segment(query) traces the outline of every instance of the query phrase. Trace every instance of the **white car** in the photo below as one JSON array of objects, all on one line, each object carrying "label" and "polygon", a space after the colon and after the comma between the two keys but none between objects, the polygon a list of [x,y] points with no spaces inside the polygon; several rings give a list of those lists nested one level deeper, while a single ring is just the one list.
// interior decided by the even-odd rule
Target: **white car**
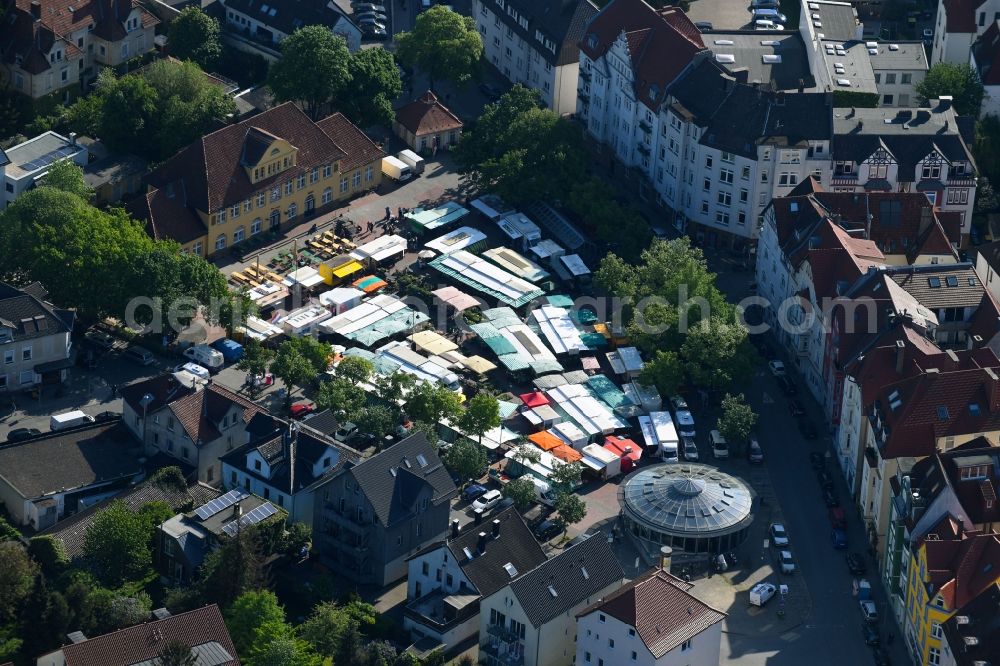
[{"label": "white car", "polygon": [[472,505],[473,511],[480,510],[485,513],[494,507],[502,498],[502,493],[498,490],[492,489],[474,501]]},{"label": "white car", "polygon": [[785,367],[782,361],[778,360],[773,360],[768,362],[769,369],[773,376],[778,377],[784,377],[786,373]]},{"label": "white car", "polygon": [[762,607],[774,596],[777,590],[775,585],[768,582],[761,582],[756,585],[750,590],[749,599],[751,605]]},{"label": "white car", "polygon": [[698,460],[698,450],[695,442],[692,438],[683,437],[682,439],[684,456],[685,460],[695,462]]},{"label": "white car", "polygon": [[874,623],[878,622],[878,614],[875,602],[871,600],[863,600],[859,602],[861,612],[864,619],[868,622]]},{"label": "white car", "polygon": [[789,543],[787,532],[782,523],[772,523],[770,527],[770,533],[774,546],[783,546],[787,547]]},{"label": "white car", "polygon": [[686,401],[681,395],[670,396],[670,401],[672,408],[676,411],[684,410],[686,411],[690,409]]},{"label": "white car", "polygon": [[211,374],[207,369],[202,366],[192,362],[186,362],[175,367],[173,372],[187,372],[202,380],[208,380],[211,378]]},{"label": "white car", "polygon": [[688,437],[694,437],[696,433],[695,422],[691,412],[685,409],[677,409],[675,413],[675,420],[678,432],[681,436]]},{"label": "white car", "polygon": [[781,573],[790,574],[794,572],[796,568],[791,552],[787,550],[782,550],[779,554]]}]

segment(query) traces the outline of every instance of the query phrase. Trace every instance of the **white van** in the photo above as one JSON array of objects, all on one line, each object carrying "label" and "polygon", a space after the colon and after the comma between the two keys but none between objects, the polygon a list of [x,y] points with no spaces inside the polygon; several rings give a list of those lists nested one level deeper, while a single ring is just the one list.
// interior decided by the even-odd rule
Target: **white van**
[{"label": "white van", "polygon": [[661,442],[661,453],[663,462],[668,463],[675,463],[679,462],[678,442],[675,441]]},{"label": "white van", "polygon": [[79,410],[59,414],[51,415],[50,420],[50,430],[54,432],[77,426],[95,422],[95,418]]},{"label": "white van", "polygon": [[549,483],[531,476],[531,480],[534,486],[536,500],[540,503],[549,507],[553,507],[555,504],[555,495]]},{"label": "white van", "polygon": [[718,430],[711,430],[710,435],[710,440],[714,457],[718,459],[728,458],[729,456],[728,442],[721,434]]},{"label": "white van", "polygon": [[206,344],[199,344],[188,348],[184,352],[184,356],[214,373],[222,369],[225,362],[222,353]]}]

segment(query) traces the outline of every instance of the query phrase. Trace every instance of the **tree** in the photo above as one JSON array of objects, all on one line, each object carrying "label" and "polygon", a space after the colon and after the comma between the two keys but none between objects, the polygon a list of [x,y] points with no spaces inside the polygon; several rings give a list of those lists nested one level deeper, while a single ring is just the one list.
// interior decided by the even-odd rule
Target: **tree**
[{"label": "tree", "polygon": [[464,410],[458,420],[459,427],[466,435],[477,435],[480,446],[482,443],[482,436],[490,430],[499,426],[501,422],[498,402],[495,397],[485,392],[480,392],[471,398],[466,405]]},{"label": "tree", "polygon": [[262,636],[257,640],[264,641],[250,653],[248,666],[319,666],[321,659],[313,653],[308,643],[298,639],[289,633],[277,636],[269,640],[265,638],[275,631],[273,627],[266,627],[261,630]]},{"label": "tree", "polygon": [[[984,117],[976,124],[973,151],[978,169],[991,183],[1000,181],[1000,118],[992,114]],[[981,194],[977,193],[977,205]],[[984,180],[980,177],[980,184]]]},{"label": "tree", "polygon": [[82,167],[68,159],[62,159],[51,165],[41,184],[50,187],[73,194],[86,201],[90,200],[94,193],[93,189],[86,184]]},{"label": "tree", "polygon": [[342,377],[335,377],[331,380],[324,381],[320,386],[314,398],[318,408],[322,410],[329,410],[342,415],[345,420],[355,420],[362,412],[367,401],[367,395],[363,388],[355,385]]},{"label": "tree", "polygon": [[282,548],[287,554],[297,556],[301,553],[303,548],[307,548],[311,542],[312,538],[312,529],[308,524],[297,521],[292,523],[284,533]]},{"label": "tree", "polygon": [[269,640],[261,641],[258,630],[265,627],[273,629],[278,626],[286,626],[285,612],[274,593],[268,590],[252,590],[242,593],[225,613],[225,622],[238,653],[249,655],[255,644],[268,644]]},{"label": "tree", "polygon": [[373,382],[377,390],[377,393],[384,401],[393,405],[398,405],[406,392],[413,388],[416,382],[416,378],[411,374],[397,370],[389,374],[379,374],[375,376]]},{"label": "tree", "polygon": [[931,66],[924,78],[916,87],[919,105],[926,106],[930,101],[943,96],[952,96],[955,111],[960,115],[978,117],[984,92],[983,86],[975,70],[967,63],[957,64],[941,62]]},{"label": "tree", "polygon": [[69,561],[62,541],[49,535],[41,535],[33,538],[29,541],[28,552],[32,559],[38,563],[44,573],[49,576],[58,575]]},{"label": "tree", "polygon": [[720,432],[727,441],[739,444],[745,443],[749,438],[753,428],[757,421],[757,416],[750,406],[746,404],[743,393],[734,395],[727,393],[721,403],[722,412],[717,425]]},{"label": "tree", "polygon": [[58,592],[50,590],[43,576],[37,575],[34,580],[31,590],[23,605],[23,609],[18,617],[21,623],[21,630],[19,636],[23,641],[23,653],[27,655],[40,654],[59,646],[62,638],[68,630],[71,614],[64,596]]},{"label": "tree", "polygon": [[383,437],[393,431],[396,421],[396,417],[394,413],[384,406],[380,405],[372,405],[361,410],[357,417],[354,420],[360,432],[369,434],[377,440],[379,446]]},{"label": "tree", "polygon": [[557,465],[553,470],[549,478],[556,493],[570,493],[580,484],[582,476],[582,466],[576,462]]},{"label": "tree", "polygon": [[390,126],[394,117],[393,103],[402,93],[402,84],[399,69],[391,53],[384,48],[361,49],[351,56],[348,67],[351,79],[351,94],[340,96],[338,107],[354,123],[360,127],[368,127],[374,125]]},{"label": "tree", "polygon": [[681,349],[681,354],[684,358],[686,371],[693,383],[711,390],[721,390],[744,381],[750,378],[757,363],[756,353],[749,341],[747,331],[741,324],[725,322],[714,318],[690,329]]},{"label": "tree", "polygon": [[184,9],[174,18],[169,27],[168,42],[170,53],[180,60],[192,60],[205,70],[210,70],[219,60],[222,54],[219,22],[195,5]]},{"label": "tree", "polygon": [[651,229],[646,221],[636,210],[630,209],[618,203],[615,189],[599,178],[593,177],[574,182],[568,201],[568,205],[594,233],[596,238],[630,259],[637,259],[648,245],[652,235]]},{"label": "tree", "polygon": [[503,492],[504,497],[512,499],[515,507],[519,512],[523,512],[532,506],[536,499],[535,487],[531,480],[525,477],[510,480],[504,487]]},{"label": "tree", "polygon": [[536,464],[540,462],[541,458],[541,451],[533,445],[526,442],[521,442],[514,450],[513,459],[525,464]]},{"label": "tree", "polygon": [[226,329],[227,336],[233,337],[238,328],[246,328],[247,318],[259,314],[259,309],[250,296],[248,291],[244,286],[237,291],[232,292],[219,304],[218,313],[212,313],[212,317]]},{"label": "tree", "polygon": [[14,542],[0,543],[0,620],[5,622],[16,618],[20,606],[31,590],[39,568],[28,556],[21,544]]},{"label": "tree", "polygon": [[102,139],[114,150],[123,152],[130,149],[142,148],[137,144],[140,137],[155,135],[159,102],[156,92],[143,77],[135,75],[128,75],[116,80],[112,74],[103,78],[99,77],[96,89],[93,94],[98,95],[101,102],[98,130]]},{"label": "tree", "polygon": [[436,5],[418,15],[414,28],[411,32],[398,32],[395,38],[400,59],[405,64],[419,68],[428,74],[430,81],[430,88],[434,89],[436,80],[447,79],[460,86],[469,81],[477,71],[483,52],[483,44],[474,19],[461,15],[442,5]]},{"label": "tree", "polygon": [[409,395],[407,406],[408,412],[414,419],[432,423],[439,423],[445,419],[452,420],[460,415],[461,401],[458,394],[441,385],[426,381],[416,385]]},{"label": "tree", "polygon": [[357,356],[346,356],[339,361],[335,368],[335,376],[339,378],[343,378],[349,381],[352,385],[357,385],[368,380],[374,371],[374,364],[368,359]]},{"label": "tree", "polygon": [[289,397],[296,387],[302,387],[315,376],[315,369],[307,357],[302,354],[299,347],[292,343],[294,339],[283,342],[279,347],[271,366],[272,373],[283,381],[288,390]]},{"label": "tree", "polygon": [[555,507],[559,517],[559,522],[565,526],[577,523],[581,521],[585,518],[587,511],[587,507],[584,501],[575,493],[560,493],[556,496]]},{"label": "tree", "polygon": [[298,636],[308,642],[317,653],[326,657],[333,657],[338,654],[341,648],[342,639],[349,627],[358,625],[344,609],[332,601],[326,601],[315,606],[309,618],[298,627]]},{"label": "tree", "polygon": [[151,553],[149,547],[150,530],[147,522],[143,517],[129,509],[128,505],[120,500],[115,500],[103,511],[96,516],[87,529],[84,540],[83,553],[95,569],[101,580],[107,584],[117,586],[127,581],[136,580],[144,575],[149,570],[151,563]]},{"label": "tree", "polygon": [[485,450],[480,446],[468,439],[460,439],[445,451],[443,461],[447,468],[453,472],[464,481],[478,477],[489,462]]},{"label": "tree", "polygon": [[197,666],[199,659],[192,651],[191,647],[181,640],[174,639],[167,642],[162,649],[158,652],[158,656],[154,662],[155,666]]},{"label": "tree", "polygon": [[244,371],[248,376],[248,390],[251,396],[255,397],[259,392],[261,388],[260,384],[255,380],[264,377],[270,364],[274,358],[275,354],[272,350],[265,347],[256,339],[251,338],[244,342],[244,353],[241,359],[236,364],[237,369]]},{"label": "tree", "polygon": [[308,115],[314,120],[320,119],[324,108],[352,81],[349,69],[350,54],[344,39],[332,33],[326,26],[310,25],[298,29],[281,42],[282,57],[271,65],[268,77],[268,83],[278,101],[296,101],[303,104]]},{"label": "tree", "polygon": [[221,547],[211,551],[201,566],[200,596],[206,602],[218,603],[222,607],[226,607],[243,594],[264,587],[266,583],[263,567],[264,547],[256,529],[240,529],[235,538],[226,539]]},{"label": "tree", "polygon": [[639,383],[648,386],[654,386],[663,398],[674,395],[683,381],[683,368],[676,352],[671,351],[657,350],[653,359],[645,364],[639,376]]}]

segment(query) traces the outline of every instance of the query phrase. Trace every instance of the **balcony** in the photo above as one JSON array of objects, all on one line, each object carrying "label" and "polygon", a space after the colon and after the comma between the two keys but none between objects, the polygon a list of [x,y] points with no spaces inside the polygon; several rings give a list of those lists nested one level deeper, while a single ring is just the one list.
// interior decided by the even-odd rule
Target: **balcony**
[{"label": "balcony", "polygon": [[488,634],[497,638],[504,643],[516,643],[520,641],[519,636],[503,625],[497,624],[489,624],[487,630]]},{"label": "balcony", "polygon": [[355,512],[348,515],[339,512],[336,507],[332,507],[330,503],[327,503],[327,510],[324,517],[339,526],[345,528],[355,534],[366,534],[369,526],[369,522],[359,518]]},{"label": "balcony", "polygon": [[639,153],[647,157],[650,155],[650,149],[644,143],[640,143],[636,146]]},{"label": "balcony", "polygon": [[578,92],[578,97],[583,103],[588,104],[590,100],[590,95],[581,90],[579,91]]},{"label": "balcony", "polygon": [[641,119],[638,124],[639,128],[645,133],[648,134],[652,132],[652,129],[651,125]]},{"label": "balcony", "polygon": [[587,69],[580,68],[579,73],[579,78],[585,81],[590,82],[592,77],[591,72]]},{"label": "balcony", "polygon": [[502,646],[495,646],[489,643],[480,647],[480,651],[488,656],[487,663],[494,664],[499,664],[503,666],[523,666],[525,662],[523,654],[523,649],[519,650],[514,650],[508,649]]},{"label": "balcony", "polygon": [[404,610],[404,614],[411,619],[438,632],[445,632],[478,614],[480,597],[477,593],[467,590],[463,593],[448,594],[438,589],[407,604]]}]

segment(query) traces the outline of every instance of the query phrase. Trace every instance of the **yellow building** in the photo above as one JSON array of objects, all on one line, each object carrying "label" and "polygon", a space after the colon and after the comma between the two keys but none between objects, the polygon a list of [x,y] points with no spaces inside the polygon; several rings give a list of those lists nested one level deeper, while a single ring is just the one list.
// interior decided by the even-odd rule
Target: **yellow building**
[{"label": "yellow building", "polygon": [[[911,559],[906,594],[906,617],[905,636],[911,655],[918,664],[936,666],[942,662],[942,626],[956,611],[1000,579],[1000,535],[963,531],[961,524],[949,519],[941,522],[941,531],[929,533],[910,550]],[[948,525],[958,529],[950,533]]]},{"label": "yellow building", "polygon": [[135,217],[146,222],[148,232],[155,238],[170,238],[181,244],[184,250],[208,257],[265,231],[286,229],[356,194],[376,188],[381,182],[380,162],[384,152],[340,113],[314,123],[295,105],[287,103],[207,135],[188,145],[148,177],[149,191],[129,207]]}]

